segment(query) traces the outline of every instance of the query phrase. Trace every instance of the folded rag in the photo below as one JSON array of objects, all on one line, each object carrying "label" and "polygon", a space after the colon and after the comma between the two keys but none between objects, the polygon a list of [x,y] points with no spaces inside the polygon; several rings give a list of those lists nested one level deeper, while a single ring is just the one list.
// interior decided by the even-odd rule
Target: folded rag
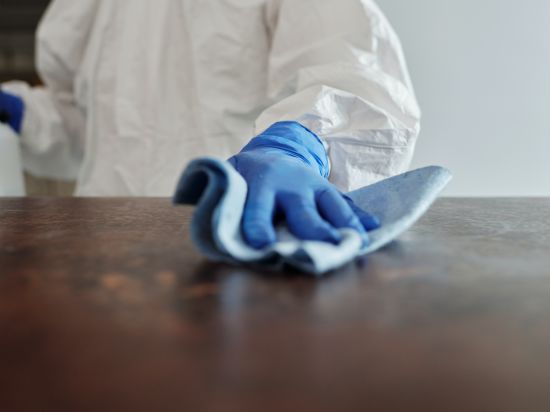
[{"label": "folded rag", "polygon": [[245,181],[228,162],[212,158],[200,158],[190,163],[179,181],[174,198],[174,204],[197,205],[191,225],[191,237],[199,251],[211,260],[260,265],[274,269],[280,269],[286,264],[311,274],[320,275],[340,267],[360,256],[371,253],[390,243],[413,225],[429,208],[452,177],[450,172],[444,168],[433,166],[420,169],[397,176],[346,194],[361,208],[379,218],[381,225],[379,229],[369,232],[370,243],[365,248],[360,236],[353,230],[342,230],[343,240],[337,245],[315,241],[304,241],[296,238],[282,225],[277,228],[278,242],[262,250],[253,249],[246,244],[241,232],[241,221],[247,194],[247,186]]}]

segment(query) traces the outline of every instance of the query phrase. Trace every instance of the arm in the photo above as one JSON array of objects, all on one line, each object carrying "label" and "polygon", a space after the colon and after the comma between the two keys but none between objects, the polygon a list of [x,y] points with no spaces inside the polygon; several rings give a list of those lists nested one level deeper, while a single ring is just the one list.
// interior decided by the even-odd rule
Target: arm
[{"label": "arm", "polygon": [[84,122],[83,115],[73,102],[70,95],[55,95],[48,87],[37,87],[33,88],[22,82],[12,82],[1,85],[3,90],[21,98],[24,103],[23,119],[19,133],[21,140],[22,156],[25,169],[35,176],[64,180],[76,179],[82,154],[81,138],[83,140]]},{"label": "arm", "polygon": [[256,128],[260,131],[279,121],[289,120],[297,121],[319,136],[325,145],[331,161],[331,181],[342,190],[352,190],[404,171],[409,167],[419,130],[420,112],[409,77],[399,39],[374,2],[370,0],[269,0],[267,10],[267,20],[272,40],[269,68],[269,93],[274,103],[258,119]]},{"label": "arm", "polygon": [[266,130],[229,161],[247,180],[249,191],[243,219],[243,234],[251,245],[260,248],[273,243],[276,239],[273,223],[274,215],[283,214],[290,231],[302,239],[339,242],[339,229],[351,228],[360,233],[368,243],[367,232],[380,226],[377,219],[360,210],[344,195],[336,189],[351,190],[400,172],[408,167],[419,130],[420,113],[408,75],[398,39],[376,5],[371,0],[268,0],[266,17],[271,37],[268,92],[273,103],[257,120],[257,131]]},{"label": "arm", "polygon": [[83,108],[79,107],[74,96],[74,80],[82,59],[89,32],[98,3],[93,0],[81,0],[77,2],[70,0],[56,0],[51,3],[42,20],[37,35],[37,62],[38,70],[46,86],[33,88],[23,82],[14,82],[1,85],[3,90],[21,98],[25,108],[20,131],[23,160],[26,169],[37,176],[58,179],[74,179],[77,175],[84,148],[85,118]]}]

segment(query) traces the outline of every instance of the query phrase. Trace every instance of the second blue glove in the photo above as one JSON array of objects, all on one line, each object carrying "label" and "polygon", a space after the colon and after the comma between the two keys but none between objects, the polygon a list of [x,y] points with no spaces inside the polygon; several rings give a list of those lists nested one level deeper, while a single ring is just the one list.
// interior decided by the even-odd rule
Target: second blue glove
[{"label": "second blue glove", "polygon": [[22,126],[24,112],[25,108],[23,100],[19,97],[5,92],[0,89],[0,122],[8,124],[16,133],[20,133]]}]

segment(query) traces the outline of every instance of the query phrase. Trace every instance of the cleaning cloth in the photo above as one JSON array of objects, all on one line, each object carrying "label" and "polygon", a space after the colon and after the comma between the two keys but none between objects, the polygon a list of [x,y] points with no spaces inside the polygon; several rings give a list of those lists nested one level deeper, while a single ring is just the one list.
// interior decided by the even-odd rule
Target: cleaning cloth
[{"label": "cleaning cloth", "polygon": [[262,250],[253,249],[246,244],[241,231],[241,221],[247,195],[247,184],[240,174],[227,162],[213,158],[199,158],[189,164],[179,181],[174,198],[175,204],[196,206],[191,225],[192,240],[201,253],[211,260],[236,263],[260,265],[277,270],[289,265],[310,274],[320,275],[343,266],[356,258],[376,251],[393,241],[412,226],[428,209],[451,179],[451,173],[442,167],[432,166],[416,170],[390,178],[347,194],[357,205],[380,220],[381,227],[369,233],[370,243],[365,247],[359,234],[353,230],[342,230],[343,240],[337,245],[316,241],[305,241],[296,238],[287,230],[283,223],[277,227],[278,242]]}]

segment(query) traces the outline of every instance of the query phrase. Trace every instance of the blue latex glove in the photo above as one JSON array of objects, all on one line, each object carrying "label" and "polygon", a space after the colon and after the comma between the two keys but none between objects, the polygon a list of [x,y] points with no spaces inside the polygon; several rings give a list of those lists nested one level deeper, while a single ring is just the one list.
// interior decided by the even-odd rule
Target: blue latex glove
[{"label": "blue latex glove", "polygon": [[24,112],[25,108],[23,100],[19,97],[5,92],[0,89],[0,122],[8,124],[18,135],[21,131]]},{"label": "blue latex glove", "polygon": [[316,240],[337,243],[342,239],[338,229],[349,228],[357,230],[368,244],[367,231],[378,228],[380,224],[376,218],[364,212],[353,204],[351,200],[343,195],[328,181],[329,163],[323,144],[315,134],[296,122],[281,122],[275,124],[262,134],[252,140],[240,153],[228,160],[244,178],[249,188],[244,214],[242,230],[246,241],[254,248],[262,248],[276,242],[276,234],[274,226],[274,215],[279,214],[284,215],[289,230],[297,237],[304,240]]}]

